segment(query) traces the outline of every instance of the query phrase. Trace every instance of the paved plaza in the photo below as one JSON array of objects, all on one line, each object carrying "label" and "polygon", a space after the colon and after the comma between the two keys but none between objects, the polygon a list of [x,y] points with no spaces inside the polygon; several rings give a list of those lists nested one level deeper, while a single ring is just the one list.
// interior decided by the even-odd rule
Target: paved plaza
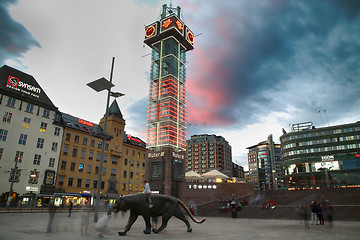
[{"label": "paved plaza", "polygon": [[[128,214],[122,215],[120,213],[116,215],[112,215],[108,227],[110,231],[105,237],[105,239],[157,239],[202,239],[210,240],[240,239],[245,240],[249,239],[272,240],[287,240],[308,239],[315,240],[320,239],[333,240],[358,239],[360,235],[360,222],[334,221],[334,227],[330,230],[325,226],[310,225],[308,229],[305,228],[303,222],[296,220],[276,220],[229,218],[210,217],[202,224],[191,223],[194,232],[187,233],[185,224],[176,218],[171,219],[165,232],[147,235],[143,235],[144,222],[140,216],[126,236],[120,236],[116,233],[125,226],[127,222]],[[40,240],[47,239],[54,240],[75,239],[79,240],[84,239],[97,239],[93,219],[89,223],[89,228],[88,235],[84,236],[80,235],[81,217],[81,213],[75,212],[69,218],[66,213],[56,213],[54,221],[55,232],[51,233],[46,233],[49,216],[47,213],[0,213],[0,240],[11,240],[15,239]],[[105,213],[102,213],[98,216],[100,217]]]}]

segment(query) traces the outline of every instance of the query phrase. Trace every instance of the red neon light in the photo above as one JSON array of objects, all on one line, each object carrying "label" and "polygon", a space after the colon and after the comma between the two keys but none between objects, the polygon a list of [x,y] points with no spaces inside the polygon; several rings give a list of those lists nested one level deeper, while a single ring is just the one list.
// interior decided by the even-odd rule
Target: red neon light
[{"label": "red neon light", "polygon": [[93,123],[83,120],[79,118],[78,121],[80,123],[84,125],[88,125],[87,126],[93,127]]},{"label": "red neon light", "polygon": [[129,134],[127,136],[129,141],[130,140],[136,141],[141,143],[141,140],[134,138]]},{"label": "red neon light", "polygon": [[178,19],[176,22],[177,27],[179,30],[183,30],[183,25]]},{"label": "red neon light", "polygon": [[359,158],[360,156],[360,154],[355,154],[355,156]]},{"label": "red neon light", "polygon": [[194,43],[194,38],[193,34],[189,31],[187,31],[187,37],[188,41],[192,44]]},{"label": "red neon light", "polygon": [[163,20],[162,27],[167,28],[169,27],[172,22],[172,20],[170,19],[168,19],[164,21]]}]

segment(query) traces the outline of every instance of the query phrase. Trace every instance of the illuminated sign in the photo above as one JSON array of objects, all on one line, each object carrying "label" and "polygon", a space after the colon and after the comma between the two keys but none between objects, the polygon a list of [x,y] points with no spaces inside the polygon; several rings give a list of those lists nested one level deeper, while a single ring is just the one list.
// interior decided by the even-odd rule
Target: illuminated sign
[{"label": "illuminated sign", "polygon": [[127,136],[129,141],[130,140],[136,141],[141,143],[142,141],[138,139],[134,138],[129,134]]},{"label": "illuminated sign", "polygon": [[330,161],[334,160],[334,155],[327,155],[325,156],[321,156],[321,160],[324,161]]},{"label": "illuminated sign", "polygon": [[34,97],[39,98],[39,94],[41,93],[41,89],[32,85],[25,83],[19,80],[20,79],[10,75],[9,75],[7,83],[7,87],[20,92]]},{"label": "illuminated sign", "polygon": [[193,45],[194,41],[194,36],[192,32],[188,29],[186,31],[186,39],[189,43]]},{"label": "illuminated sign", "polygon": [[176,29],[183,37],[184,31],[184,26],[183,22],[179,19],[178,18],[176,15],[173,15],[161,21],[161,32],[172,29]]},{"label": "illuminated sign", "polygon": [[179,154],[175,152],[174,153],[173,151],[172,156],[176,158],[184,159],[184,155]]},{"label": "illuminated sign", "polygon": [[78,122],[84,125],[86,125],[90,127],[93,127],[93,123],[80,119],[78,119]]},{"label": "illuminated sign", "polygon": [[26,191],[37,192],[39,191],[39,188],[37,187],[26,186]]},{"label": "illuminated sign", "polygon": [[304,122],[306,123],[293,124],[292,126],[292,130],[295,132],[304,130],[309,129],[311,129],[313,125],[313,123],[311,122]]},{"label": "illuminated sign", "polygon": [[165,152],[159,152],[157,153],[148,153],[148,158],[154,158],[163,157],[165,154]]},{"label": "illuminated sign", "polygon": [[156,25],[154,24],[150,26],[145,29],[145,37],[148,38],[149,38],[155,35],[156,31]]}]

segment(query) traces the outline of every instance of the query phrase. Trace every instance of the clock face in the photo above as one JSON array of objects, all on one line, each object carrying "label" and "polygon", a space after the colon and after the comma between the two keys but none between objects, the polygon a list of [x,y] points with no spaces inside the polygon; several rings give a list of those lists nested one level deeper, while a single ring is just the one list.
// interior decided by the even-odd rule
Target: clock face
[{"label": "clock face", "polygon": [[150,25],[152,26],[147,27],[145,31],[145,37],[148,38],[149,38],[155,35],[156,31],[156,29],[155,25]]}]

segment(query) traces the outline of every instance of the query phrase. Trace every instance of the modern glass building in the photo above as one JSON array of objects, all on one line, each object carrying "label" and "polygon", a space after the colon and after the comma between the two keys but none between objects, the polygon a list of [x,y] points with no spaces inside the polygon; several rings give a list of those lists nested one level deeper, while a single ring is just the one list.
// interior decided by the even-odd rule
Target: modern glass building
[{"label": "modern glass building", "polygon": [[294,131],[289,133],[285,133],[280,137],[281,143],[284,174],[284,186],[290,189],[300,189],[332,187],[360,186],[360,121],[349,124],[318,128],[307,129],[300,131]]},{"label": "modern glass building", "polygon": [[254,184],[255,189],[260,190],[275,190],[280,189],[282,185],[281,178],[282,180],[281,159],[281,151],[280,144],[274,144],[272,135],[269,135],[267,140],[259,143],[257,145],[251,146],[247,148],[249,150],[248,157],[248,163],[249,169],[248,182]]},{"label": "modern glass building", "polygon": [[186,146],[186,52],[193,49],[193,44],[194,38],[193,34],[180,18],[180,7],[175,8],[169,7],[165,3],[162,10],[161,19],[145,27],[145,38],[144,43],[152,48],[150,78],[149,99],[147,129],[147,148],[151,150],[160,150],[164,147],[171,147],[177,150],[185,150]]}]

